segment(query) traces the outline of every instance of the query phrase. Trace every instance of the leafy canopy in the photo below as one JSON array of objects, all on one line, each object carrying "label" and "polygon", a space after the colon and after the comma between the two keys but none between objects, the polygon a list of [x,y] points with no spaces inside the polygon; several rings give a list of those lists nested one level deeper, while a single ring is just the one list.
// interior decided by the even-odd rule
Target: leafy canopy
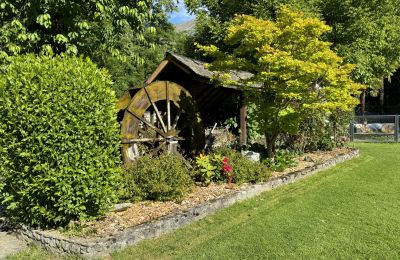
[{"label": "leafy canopy", "polygon": [[[92,57],[94,52],[104,52],[121,59],[127,55],[121,47],[120,43],[127,34],[138,43],[142,44],[146,43],[144,32],[155,32],[154,21],[162,20],[166,11],[173,8],[173,0],[156,1],[152,0],[127,1],[123,0],[49,0],[43,1],[27,0],[5,0],[0,3],[0,57],[30,52],[39,53],[39,52],[59,54],[65,52],[73,54],[79,53]],[[130,55],[136,58],[137,63],[142,61],[137,53]]]},{"label": "leafy canopy", "polygon": [[231,49],[222,52],[216,45],[199,46],[205,53],[212,56],[215,60],[210,64],[210,68],[219,72],[217,77],[225,83],[235,84],[224,71],[231,70],[244,70],[253,73],[253,77],[239,82],[247,91],[248,100],[256,105],[255,116],[267,138],[268,145],[272,147],[271,153],[273,153],[276,137],[282,133],[295,133],[303,119],[314,111],[329,113],[338,110],[349,111],[359,102],[354,97],[363,86],[352,81],[349,76],[354,69],[354,65],[343,64],[343,59],[338,56],[330,49],[331,43],[321,40],[322,35],[330,31],[330,27],[317,18],[306,18],[303,13],[296,12],[283,5],[277,12],[277,21],[262,20],[252,16],[242,15],[236,16],[229,27],[224,42]]},{"label": "leafy canopy", "polygon": [[293,9],[303,11],[307,16],[316,17],[326,21],[332,28],[324,37],[333,43],[333,49],[348,63],[356,64],[356,68],[351,75],[354,80],[373,88],[381,88],[382,77],[390,77],[400,65],[400,35],[399,31],[400,25],[400,0],[285,0],[256,0],[252,1],[230,0],[188,0],[186,4],[192,12],[196,13],[200,17],[197,21],[196,28],[192,41],[206,45],[213,44],[222,49],[227,48],[224,41],[227,31],[223,28],[238,14],[252,15],[259,18],[276,19],[280,4],[290,5]]},{"label": "leafy canopy", "polygon": [[400,35],[399,31],[400,25],[400,11],[398,7],[400,5],[400,1],[396,0],[363,0],[359,1],[347,0],[340,1],[334,0],[321,1],[320,7],[323,17],[333,28],[333,32],[329,35],[329,39],[335,43],[335,50],[341,55],[346,58],[346,61],[357,65],[353,74],[355,81],[365,84],[374,89],[381,88],[382,78],[390,77],[400,66]]}]

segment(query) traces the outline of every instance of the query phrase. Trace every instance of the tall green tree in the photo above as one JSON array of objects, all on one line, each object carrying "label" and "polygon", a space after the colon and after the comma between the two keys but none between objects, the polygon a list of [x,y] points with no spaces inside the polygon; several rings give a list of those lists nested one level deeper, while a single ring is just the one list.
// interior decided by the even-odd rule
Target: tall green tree
[{"label": "tall green tree", "polygon": [[[359,101],[354,97],[364,87],[360,84],[356,83],[350,79],[350,74],[355,67],[346,63],[330,49],[332,43],[322,40],[322,35],[330,31],[330,27],[317,18],[306,18],[303,13],[295,12],[283,5],[277,12],[276,21],[264,20],[245,15],[236,16],[227,30],[227,35],[223,42],[232,48],[227,52],[214,45],[199,46],[207,55],[211,55],[215,59],[210,65],[211,69],[217,71],[216,76],[225,84],[236,84],[240,87],[245,86],[248,101],[254,104],[256,108],[253,115],[260,124],[261,131],[265,134],[269,157],[273,157],[275,153],[276,142],[279,135],[295,133],[299,130],[300,125],[310,114],[323,112],[329,114],[339,111],[351,111]],[[253,77],[237,82],[233,81],[226,72],[232,70],[244,70],[253,73]]]},{"label": "tall green tree", "polygon": [[[151,75],[163,59],[166,51],[171,51],[177,53],[182,53],[183,47],[180,40],[183,36],[180,34],[175,32],[173,26],[169,24],[166,24],[162,26],[158,26],[155,34],[151,33],[146,33],[145,36],[147,42],[152,44],[152,49],[142,44],[137,44],[128,34],[125,38],[126,42],[122,43],[125,49],[128,54],[125,61],[109,55],[96,55],[93,59],[101,66],[107,68],[112,75],[115,83],[114,88],[119,97],[126,89],[138,87],[142,86],[150,75]],[[137,63],[133,54],[138,54],[139,53],[141,58],[146,61],[142,63]]]},{"label": "tall green tree", "polygon": [[289,4],[304,12],[316,15],[318,12],[313,9],[313,2],[318,1],[319,0],[253,0],[249,1],[237,0],[185,0],[185,3],[189,11],[196,14],[196,29],[192,36],[188,37],[187,42],[186,55],[198,58],[203,58],[196,51],[194,47],[194,43],[199,43],[203,45],[213,44],[222,49],[230,48],[224,44],[224,39],[227,33],[226,28],[234,17],[241,14],[250,15],[265,19],[275,19],[276,15],[277,9],[281,4]]},{"label": "tall green tree", "polygon": [[[393,74],[400,65],[400,15],[400,0],[345,0],[341,1],[333,0],[321,1],[320,8],[324,19],[333,27],[333,31],[329,35],[329,39],[335,43],[335,50],[349,62],[357,64],[356,70],[353,73],[353,78],[357,81],[367,85],[372,94],[380,94],[380,112],[383,113],[383,80],[392,76]],[[361,112],[364,113],[365,95],[365,91],[361,96]]]},{"label": "tall green tree", "polygon": [[[147,39],[143,36],[147,32],[155,32],[154,21],[160,20],[160,16],[174,7],[174,0],[140,0],[136,1],[116,0],[48,0],[43,1],[29,0],[3,0],[0,4],[0,56],[4,58],[10,55],[30,52],[37,53],[41,52],[58,54],[63,52],[86,55],[92,57],[95,52],[99,52],[114,56],[122,59],[128,54],[120,43],[127,34],[140,44],[145,44]],[[138,62],[142,61],[137,53],[128,53]]]},{"label": "tall green tree", "polygon": [[[194,0],[186,2],[189,9],[201,17],[197,21],[197,30],[191,40],[204,45],[214,44],[223,49],[227,48],[223,40],[226,34],[225,25],[237,14],[246,14],[274,20],[278,9],[281,4],[288,4],[294,9],[303,11],[307,16],[318,17],[326,21],[333,29],[324,36],[333,43],[332,48],[349,63],[353,63],[357,66],[352,75],[353,79],[358,82],[367,85],[371,94],[380,94],[381,104],[383,100],[383,79],[391,76],[400,65],[400,15],[400,0],[279,0],[254,0],[250,1],[232,0]],[[364,104],[366,91],[360,97]],[[364,109],[362,104],[362,113]]]}]

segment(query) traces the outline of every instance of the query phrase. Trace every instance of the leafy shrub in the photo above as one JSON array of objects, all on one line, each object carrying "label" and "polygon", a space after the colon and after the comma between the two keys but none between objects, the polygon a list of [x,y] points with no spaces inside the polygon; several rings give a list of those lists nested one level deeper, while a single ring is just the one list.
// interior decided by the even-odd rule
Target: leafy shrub
[{"label": "leafy shrub", "polygon": [[296,163],[293,159],[294,157],[293,153],[292,153],[287,150],[280,149],[276,151],[274,158],[268,158],[263,161],[271,170],[276,171],[284,171],[286,168],[291,167],[296,165]]},{"label": "leafy shrub", "polygon": [[306,118],[301,125],[298,134],[287,136],[284,141],[289,149],[300,152],[322,150],[332,150],[333,148],[343,146],[348,139],[349,129],[348,125],[353,115],[353,112],[346,112],[338,111],[329,115],[322,113],[314,113]]},{"label": "leafy shrub", "polygon": [[216,164],[212,161],[211,156],[201,154],[195,159],[195,163],[197,170],[195,177],[197,180],[202,182],[206,184],[208,184],[216,178],[219,174],[219,170]]},{"label": "leafy shrub", "polygon": [[223,167],[223,161],[224,157],[221,155],[212,153],[214,154],[206,155],[202,154],[196,157],[195,163],[195,167],[196,171],[194,173],[194,178],[196,181],[203,182],[206,186],[212,182],[216,182],[223,181],[224,177],[222,173]]},{"label": "leafy shrub", "polygon": [[[233,168],[233,181],[238,184],[245,183],[254,183],[266,181],[270,176],[270,174],[265,166],[265,165],[249,160],[248,158],[243,156],[237,151],[227,147],[219,147],[213,152],[214,156],[219,156],[221,158],[228,157],[229,161]],[[221,175],[225,178],[227,176]]]},{"label": "leafy shrub", "polygon": [[122,192],[121,199],[130,200],[144,200],[144,199],[165,201],[172,200],[181,200],[187,192],[189,192],[193,184],[193,182],[190,177],[190,173],[189,169],[181,158],[173,155],[164,154],[157,157],[149,155],[145,155],[139,158],[131,165],[125,169],[121,182]]},{"label": "leafy shrub", "polygon": [[118,125],[116,122],[115,93],[111,90],[112,82],[107,72],[99,69],[88,59],[68,57],[50,57],[27,55],[14,58],[0,72],[0,106],[1,110],[0,123],[0,201],[7,206],[6,213],[13,220],[33,225],[65,225],[71,220],[83,220],[92,218],[104,212],[115,198],[113,183],[116,175],[120,174],[119,135]]}]

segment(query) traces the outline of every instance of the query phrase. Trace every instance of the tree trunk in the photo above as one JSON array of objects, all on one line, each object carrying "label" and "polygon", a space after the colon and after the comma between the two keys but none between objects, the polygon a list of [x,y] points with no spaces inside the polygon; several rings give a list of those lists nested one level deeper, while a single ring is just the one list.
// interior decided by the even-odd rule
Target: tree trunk
[{"label": "tree trunk", "polygon": [[381,88],[379,90],[379,108],[380,114],[384,114],[384,78],[382,78],[381,83]]},{"label": "tree trunk", "polygon": [[267,145],[267,157],[270,158],[274,158],[276,150],[276,143],[277,135],[275,134],[267,134],[267,133],[265,134]]},{"label": "tree trunk", "polygon": [[365,113],[365,102],[366,94],[366,90],[363,90],[361,93],[360,97],[361,113],[363,116]]}]

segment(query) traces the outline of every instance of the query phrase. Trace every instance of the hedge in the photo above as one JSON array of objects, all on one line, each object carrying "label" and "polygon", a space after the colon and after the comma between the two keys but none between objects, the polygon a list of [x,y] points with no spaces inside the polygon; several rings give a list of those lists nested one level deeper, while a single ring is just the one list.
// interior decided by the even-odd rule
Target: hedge
[{"label": "hedge", "polygon": [[3,66],[0,72],[0,106],[1,110],[0,123],[0,203],[6,206],[6,214],[12,220],[32,225],[48,226],[65,225],[71,220],[83,220],[90,219],[102,214],[115,199],[114,182],[120,171],[119,138],[118,125],[116,121],[116,99],[109,74],[105,71],[97,68],[89,59],[61,56],[54,57],[25,55],[13,58],[7,66]]}]

